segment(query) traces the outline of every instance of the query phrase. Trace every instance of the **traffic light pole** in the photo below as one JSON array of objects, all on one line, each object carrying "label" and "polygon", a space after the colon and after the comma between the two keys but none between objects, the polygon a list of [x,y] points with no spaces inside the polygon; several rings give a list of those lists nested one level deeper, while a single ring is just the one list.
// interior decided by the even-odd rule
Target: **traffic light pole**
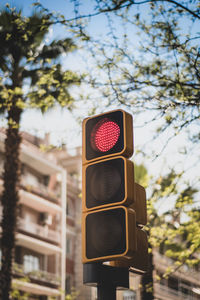
[{"label": "traffic light pole", "polygon": [[83,265],[83,283],[90,286],[94,286],[98,288],[97,289],[98,300],[116,300],[116,287],[125,289],[124,288],[128,289],[129,287],[129,269],[127,268],[117,267],[113,267],[99,263],[88,263]]},{"label": "traffic light pole", "polygon": [[101,284],[103,285],[98,285],[97,288],[97,300],[116,300],[116,286],[114,286],[111,284]]}]

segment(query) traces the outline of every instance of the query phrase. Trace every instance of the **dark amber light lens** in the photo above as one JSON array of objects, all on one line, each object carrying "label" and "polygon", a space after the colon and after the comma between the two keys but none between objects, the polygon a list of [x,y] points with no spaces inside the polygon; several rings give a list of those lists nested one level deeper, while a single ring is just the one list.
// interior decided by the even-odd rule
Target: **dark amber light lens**
[{"label": "dark amber light lens", "polygon": [[90,186],[91,184],[90,192],[91,190],[91,196],[98,201],[102,203],[105,203],[105,201],[109,203],[109,200],[114,196],[121,186],[122,180],[121,175],[118,169],[114,167],[104,163],[105,164],[101,164],[95,168],[93,168],[93,173],[91,177],[91,181]]},{"label": "dark amber light lens", "polygon": [[119,254],[123,253],[126,249],[126,221],[125,223],[126,218],[124,209],[120,208],[113,208],[113,209],[102,211],[98,211],[94,213],[89,214],[86,218],[86,252],[87,258],[92,258],[112,255]]},{"label": "dark amber light lens", "polygon": [[125,179],[124,170],[125,166],[124,165],[124,160],[118,157],[113,159],[102,161],[98,163],[94,163],[88,166],[86,170],[86,208],[92,208],[97,207],[101,205],[110,205],[111,203],[115,203],[123,201],[125,196],[125,186],[124,177]]},{"label": "dark amber light lens", "polygon": [[118,124],[108,118],[104,118],[99,121],[94,127],[91,133],[91,145],[92,147],[95,151],[106,152],[113,148],[116,144],[119,138],[120,134],[120,128]]}]

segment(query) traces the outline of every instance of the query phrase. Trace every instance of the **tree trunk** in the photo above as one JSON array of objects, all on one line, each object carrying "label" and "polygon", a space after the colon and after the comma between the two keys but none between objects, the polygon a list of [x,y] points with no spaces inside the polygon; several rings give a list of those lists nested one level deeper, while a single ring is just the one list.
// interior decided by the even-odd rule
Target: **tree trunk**
[{"label": "tree trunk", "polygon": [[8,127],[6,132],[5,149],[4,171],[3,176],[4,185],[1,199],[3,210],[2,220],[1,223],[2,231],[1,242],[0,246],[2,253],[1,267],[0,278],[0,299],[5,300],[10,299],[10,295],[12,280],[12,264],[14,256],[15,238],[15,233],[17,221],[17,207],[19,200],[19,196],[18,189],[20,178],[20,161],[19,157],[21,138],[19,132],[19,125],[20,121],[21,111],[14,103],[10,108],[8,112]]},{"label": "tree trunk", "polygon": [[153,272],[154,268],[153,261],[153,257],[152,248],[150,244],[149,243],[148,248],[151,250],[149,254],[148,255],[148,271],[142,276],[141,285],[142,283],[141,295],[141,299],[144,300],[152,300],[154,299],[154,295],[153,278]]}]

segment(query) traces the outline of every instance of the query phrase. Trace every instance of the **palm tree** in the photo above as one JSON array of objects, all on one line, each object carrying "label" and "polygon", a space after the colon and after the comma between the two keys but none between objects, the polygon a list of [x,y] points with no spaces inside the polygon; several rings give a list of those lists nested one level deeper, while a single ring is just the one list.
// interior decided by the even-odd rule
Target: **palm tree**
[{"label": "palm tree", "polygon": [[22,16],[22,12],[8,7],[0,12],[0,112],[4,114],[7,119],[7,124],[5,144],[5,153],[3,179],[3,191],[1,197],[1,201],[3,209],[3,214],[1,222],[2,232],[0,242],[0,246],[2,253],[0,277],[0,299],[8,300],[10,295],[12,276],[12,267],[13,255],[15,244],[15,234],[17,219],[17,208],[19,200],[18,187],[20,179],[20,162],[19,158],[21,138],[20,133],[20,118],[25,108],[32,107],[36,107],[40,109],[44,112],[57,104],[70,108],[73,100],[69,92],[70,85],[76,84],[80,83],[80,78],[72,72],[68,71],[63,71],[58,61],[59,56],[63,53],[75,50],[76,46],[70,38],[66,38],[61,40],[54,40],[45,46],[44,40],[52,23],[49,16],[39,12],[35,12],[29,17]]}]

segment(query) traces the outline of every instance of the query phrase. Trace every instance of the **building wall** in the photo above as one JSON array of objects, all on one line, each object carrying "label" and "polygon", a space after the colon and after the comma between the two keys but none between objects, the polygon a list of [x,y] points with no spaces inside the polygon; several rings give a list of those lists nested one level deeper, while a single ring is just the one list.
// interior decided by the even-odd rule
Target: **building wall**
[{"label": "building wall", "polygon": [[[64,298],[60,296],[61,279],[63,275],[61,272],[62,246],[62,230],[66,229],[61,228],[62,212],[62,203],[61,199],[62,181],[55,180],[58,173],[62,174],[63,169],[58,166],[55,161],[48,160],[39,150],[38,145],[34,144],[37,139],[27,140],[22,141],[20,158],[22,163],[21,176],[21,180],[19,192],[20,200],[18,214],[16,236],[15,259],[13,267],[14,276],[13,281],[18,290],[28,292],[30,299],[47,299],[51,296],[55,296],[57,299]],[[2,174],[3,168],[3,161],[4,157],[3,153],[5,136],[3,131],[0,131],[0,192],[3,188]],[[26,278],[26,282],[21,281],[22,278]],[[2,210],[0,206],[0,215]],[[30,137],[28,134],[26,137]]]},{"label": "building wall", "polygon": [[68,254],[67,256],[66,263],[67,277],[70,277],[71,285],[78,293],[77,300],[90,300],[94,299],[94,290],[89,287],[83,285],[83,268],[81,256],[82,251],[81,230],[82,207],[81,196],[81,161],[82,157],[80,148],[74,149],[74,151],[70,153],[65,148],[60,151],[52,151],[56,157],[58,162],[61,166],[67,170],[67,235],[67,239],[70,239],[73,244],[73,255],[69,258]]}]

